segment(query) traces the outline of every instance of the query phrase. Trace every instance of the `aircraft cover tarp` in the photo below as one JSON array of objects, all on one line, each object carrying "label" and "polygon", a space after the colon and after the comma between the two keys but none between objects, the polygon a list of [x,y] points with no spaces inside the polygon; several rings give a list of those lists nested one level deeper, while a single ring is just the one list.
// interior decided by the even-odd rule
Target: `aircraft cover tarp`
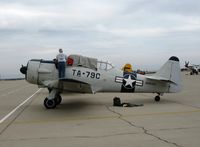
[{"label": "aircraft cover tarp", "polygon": [[91,58],[79,55],[70,55],[69,58],[73,59],[73,65],[71,66],[80,66],[96,70],[97,68],[97,59],[95,58]]}]

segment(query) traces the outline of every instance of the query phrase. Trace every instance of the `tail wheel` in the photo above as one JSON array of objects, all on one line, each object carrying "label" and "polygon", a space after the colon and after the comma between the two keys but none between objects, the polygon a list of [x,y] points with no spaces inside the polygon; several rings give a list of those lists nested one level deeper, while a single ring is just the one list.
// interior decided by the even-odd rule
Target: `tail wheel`
[{"label": "tail wheel", "polygon": [[159,102],[160,100],[160,96],[156,96],[155,99],[156,102]]},{"label": "tail wheel", "polygon": [[59,105],[62,101],[62,97],[58,94],[55,99],[56,105]]},{"label": "tail wheel", "polygon": [[45,98],[44,102],[44,106],[48,109],[54,109],[56,106],[56,101],[53,99],[49,100],[48,98]]}]

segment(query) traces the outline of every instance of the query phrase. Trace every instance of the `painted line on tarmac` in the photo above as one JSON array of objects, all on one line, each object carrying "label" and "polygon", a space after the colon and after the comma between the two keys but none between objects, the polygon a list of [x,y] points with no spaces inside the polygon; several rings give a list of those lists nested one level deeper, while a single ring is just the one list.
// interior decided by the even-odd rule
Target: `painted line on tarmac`
[{"label": "painted line on tarmac", "polygon": [[24,101],[15,108],[13,110],[0,120],[0,125],[2,123],[14,113],[22,106],[27,102],[41,90],[43,88],[41,88],[38,90]]}]

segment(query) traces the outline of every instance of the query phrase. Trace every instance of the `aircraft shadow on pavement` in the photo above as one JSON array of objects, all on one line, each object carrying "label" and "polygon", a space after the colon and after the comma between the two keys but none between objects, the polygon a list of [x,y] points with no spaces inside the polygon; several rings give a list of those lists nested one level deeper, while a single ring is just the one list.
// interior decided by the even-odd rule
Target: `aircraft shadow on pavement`
[{"label": "aircraft shadow on pavement", "polygon": [[[80,99],[82,100],[72,100],[68,101],[66,100],[61,103],[61,105],[59,105],[57,109],[63,110],[74,111],[82,111],[84,109],[90,109],[92,107],[97,107],[106,106],[113,107],[113,102],[111,98],[110,101],[103,103],[105,102],[84,100]],[[132,105],[142,105],[142,106],[155,105],[156,107],[157,103],[159,105],[166,105],[178,103],[175,100],[163,99],[159,102],[156,102],[152,99],[146,98],[148,99],[132,99],[134,100],[121,99],[122,103],[128,103]],[[131,106],[133,107],[135,106]]]},{"label": "aircraft shadow on pavement", "polygon": [[89,107],[98,106],[100,106],[104,105],[102,103],[98,103],[93,101],[79,100],[72,100],[68,101],[66,100],[62,102],[56,109],[59,109],[71,111],[82,111],[84,109],[89,109]]},{"label": "aircraft shadow on pavement", "polygon": [[136,104],[134,103],[138,104],[151,105],[157,105],[155,104],[163,105],[177,103],[176,100],[173,100],[165,98],[161,99],[159,102],[155,102],[154,100],[149,98],[141,99],[138,98],[138,99],[129,100],[128,102],[131,103]]}]

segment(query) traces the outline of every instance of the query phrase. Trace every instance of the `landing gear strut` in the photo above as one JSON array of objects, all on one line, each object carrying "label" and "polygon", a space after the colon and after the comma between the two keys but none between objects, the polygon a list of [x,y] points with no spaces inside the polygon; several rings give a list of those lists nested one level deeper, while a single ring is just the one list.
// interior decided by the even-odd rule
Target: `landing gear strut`
[{"label": "landing gear strut", "polygon": [[55,100],[56,101],[56,105],[59,105],[62,101],[62,97],[58,94],[57,93]]},{"label": "landing gear strut", "polygon": [[53,109],[58,105],[61,103],[62,99],[62,98],[59,93],[55,90],[51,90],[51,92],[50,92],[48,97],[46,99],[45,97],[44,104],[45,108],[48,109]]}]

